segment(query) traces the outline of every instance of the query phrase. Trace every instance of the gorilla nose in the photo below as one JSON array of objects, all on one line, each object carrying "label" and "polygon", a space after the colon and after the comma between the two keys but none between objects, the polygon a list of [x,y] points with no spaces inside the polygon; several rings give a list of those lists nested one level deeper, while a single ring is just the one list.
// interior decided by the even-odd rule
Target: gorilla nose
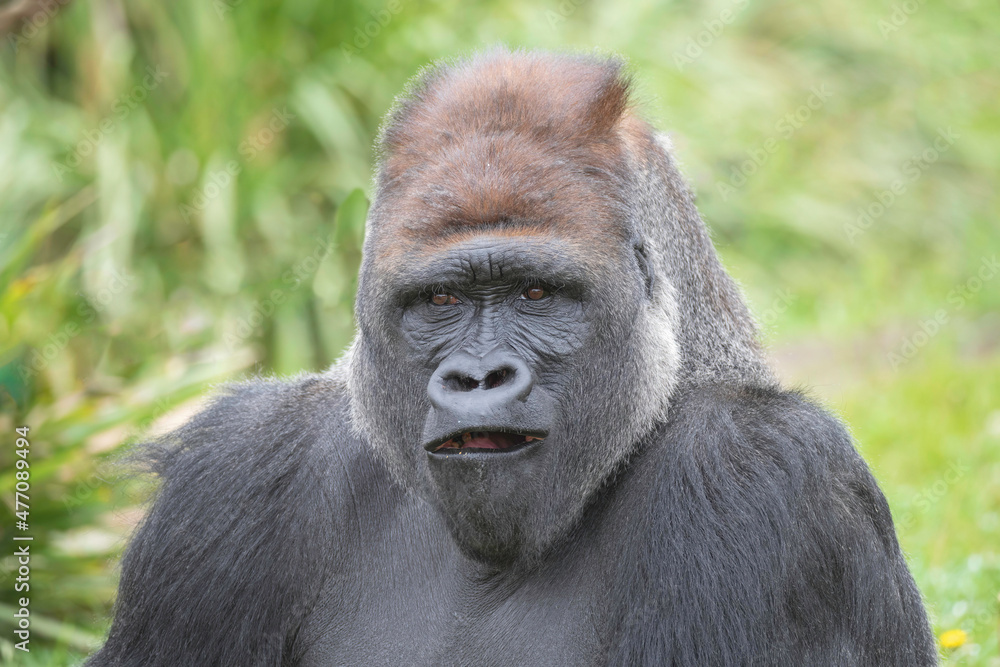
[{"label": "gorilla nose", "polygon": [[436,409],[476,413],[484,415],[500,410],[514,401],[525,401],[532,389],[533,383],[530,370],[524,362],[512,353],[495,350],[480,358],[464,352],[454,353],[440,365],[431,378],[428,389],[430,401]]}]

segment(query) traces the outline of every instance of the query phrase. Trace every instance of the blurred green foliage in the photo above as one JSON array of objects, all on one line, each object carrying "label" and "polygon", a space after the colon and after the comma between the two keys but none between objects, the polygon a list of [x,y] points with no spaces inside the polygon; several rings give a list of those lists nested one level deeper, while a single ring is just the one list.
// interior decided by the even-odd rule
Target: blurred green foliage
[{"label": "blurred green foliage", "polygon": [[[282,374],[321,369],[337,358],[352,337],[352,303],[378,123],[408,78],[426,63],[497,43],[534,48],[599,50],[629,57],[643,114],[670,134],[723,256],[761,318],[779,369],[845,416],[891,501],[902,541],[939,632],[961,627],[969,642],[946,652],[946,664],[998,665],[1000,553],[1000,280],[997,276],[1000,150],[1000,12],[989,2],[740,1],[603,3],[580,0],[459,3],[193,0],[49,4],[10,25],[0,45],[0,506],[2,541],[0,662],[64,665],[81,656],[106,631],[119,553],[149,491],[143,481],[125,481],[112,464],[122,442],[146,429],[176,425],[211,384],[254,372]],[[30,425],[33,652],[27,657],[12,649],[14,427]]]}]

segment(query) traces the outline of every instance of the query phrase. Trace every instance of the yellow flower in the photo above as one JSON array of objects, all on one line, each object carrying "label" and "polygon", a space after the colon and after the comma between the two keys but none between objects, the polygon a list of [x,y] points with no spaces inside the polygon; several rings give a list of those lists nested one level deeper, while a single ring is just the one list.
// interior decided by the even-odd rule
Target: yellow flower
[{"label": "yellow flower", "polygon": [[967,642],[967,633],[960,629],[952,629],[941,634],[939,640],[942,647],[950,649],[958,648]]}]

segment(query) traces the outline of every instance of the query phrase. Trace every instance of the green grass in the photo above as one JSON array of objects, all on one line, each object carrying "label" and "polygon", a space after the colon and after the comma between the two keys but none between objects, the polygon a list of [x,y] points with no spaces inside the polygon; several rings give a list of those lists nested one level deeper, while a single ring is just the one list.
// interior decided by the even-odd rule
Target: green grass
[{"label": "green grass", "polygon": [[[601,3],[449,2],[427,5],[296,0],[279,4],[137,0],[122,4],[69,3],[35,29],[19,26],[0,43],[0,470],[0,530],[6,541],[12,525],[13,428],[30,424],[32,449],[33,614],[39,621],[30,658],[12,653],[8,630],[0,631],[0,661],[29,665],[71,664],[106,627],[118,556],[149,488],[117,478],[113,464],[123,442],[149,428],[175,424],[214,383],[256,372],[287,374],[327,367],[349,343],[353,326],[351,310],[372,168],[371,146],[381,117],[410,75],[428,62],[499,42],[528,47],[614,51],[629,57],[643,113],[672,137],[722,256],[760,316],[782,376],[807,388],[846,419],[890,500],[904,547],[939,632],[961,628],[968,643],[947,653],[948,665],[1000,666],[1000,454],[1000,275],[975,282],[1000,249],[998,69],[1000,16],[989,3],[920,4],[911,15],[859,0],[825,2]],[[11,557],[0,558],[0,604],[12,605]]]}]

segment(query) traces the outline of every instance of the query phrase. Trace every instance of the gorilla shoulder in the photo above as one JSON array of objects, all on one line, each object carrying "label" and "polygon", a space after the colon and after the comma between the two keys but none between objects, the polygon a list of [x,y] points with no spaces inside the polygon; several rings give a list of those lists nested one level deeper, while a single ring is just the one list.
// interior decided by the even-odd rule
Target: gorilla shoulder
[{"label": "gorilla shoulder", "polygon": [[291,380],[257,378],[224,386],[199,413],[178,429],[143,446],[139,453],[162,482],[160,497],[183,494],[186,487],[197,489],[197,495],[184,499],[199,504],[226,504],[242,514],[256,504],[273,504],[282,495],[304,500],[312,487],[319,489],[319,476],[323,477],[323,485],[327,486],[338,462],[345,465],[364,450],[350,426],[346,388],[336,373],[302,375]]},{"label": "gorilla shoulder", "polygon": [[[799,392],[749,385],[718,384],[694,388],[682,393],[672,408],[664,456],[675,459],[662,464],[672,470],[683,469],[688,476],[701,475],[704,487],[720,486],[727,489],[735,506],[727,505],[727,513],[744,504],[760,507],[760,502],[786,499],[789,511],[797,510],[796,502],[807,503],[800,508],[820,511],[824,516],[849,520],[862,515],[880,532],[893,536],[888,508],[866,464],[854,448],[849,434],[839,421]],[[821,500],[816,494],[825,494],[828,504],[818,507],[805,502]],[[716,505],[721,499],[707,498]]]},{"label": "gorilla shoulder", "polygon": [[[313,604],[337,552],[337,535],[348,528],[337,493],[350,493],[346,478],[354,468],[365,467],[358,475],[378,476],[348,423],[346,392],[336,378],[329,374],[303,377],[293,381],[257,380],[227,386],[202,412],[177,430],[148,444],[142,452],[162,483],[157,498],[124,554],[116,617],[106,645],[88,665],[129,664],[135,656],[144,656],[145,664],[170,664],[172,655],[198,655],[204,664],[279,664],[288,641]],[[379,483],[364,481],[371,490],[385,487]],[[267,610],[266,614],[248,613],[253,609]],[[217,637],[239,638],[221,643]]]},{"label": "gorilla shoulder", "polygon": [[[888,504],[841,423],[796,392],[728,384],[689,389],[677,396],[668,421],[641,466],[649,477],[639,488],[647,489],[650,511],[647,533],[628,560],[641,565],[632,575],[634,596],[641,601],[626,612],[617,646],[622,647],[621,664],[736,664],[746,655],[770,656],[774,664],[827,664],[831,655],[845,664],[931,664],[926,641],[914,641],[911,619],[922,615],[920,597],[897,544]],[[655,636],[646,630],[654,620],[667,631]],[[723,633],[708,632],[708,626],[728,629]],[[678,596],[683,591],[698,591],[698,596]]]}]

